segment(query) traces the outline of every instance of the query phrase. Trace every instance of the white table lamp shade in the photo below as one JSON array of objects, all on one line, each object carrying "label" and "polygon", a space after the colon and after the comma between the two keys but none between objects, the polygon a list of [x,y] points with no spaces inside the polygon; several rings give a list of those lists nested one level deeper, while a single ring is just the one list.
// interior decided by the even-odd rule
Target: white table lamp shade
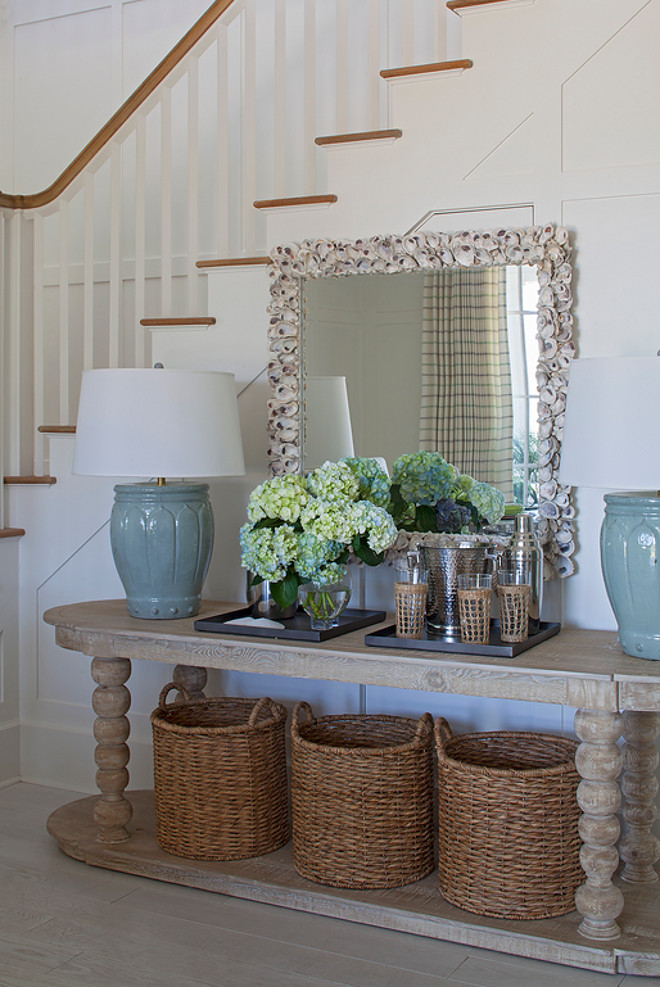
[{"label": "white table lamp shade", "polygon": [[561,447],[560,482],[567,485],[595,487],[605,489],[658,490],[660,486],[660,358],[625,358],[582,359],[573,361],[570,370],[565,421]]},{"label": "white table lamp shade", "polygon": [[78,415],[73,470],[74,474],[126,477],[205,477],[244,474],[244,463],[233,374],[220,372],[152,369],[101,369],[86,371],[83,375]]},{"label": "white table lamp shade", "polygon": [[322,377],[308,377],[305,382],[305,413],[304,456],[305,470],[313,469],[328,461],[334,461],[355,455],[346,380],[345,376],[324,376]]}]

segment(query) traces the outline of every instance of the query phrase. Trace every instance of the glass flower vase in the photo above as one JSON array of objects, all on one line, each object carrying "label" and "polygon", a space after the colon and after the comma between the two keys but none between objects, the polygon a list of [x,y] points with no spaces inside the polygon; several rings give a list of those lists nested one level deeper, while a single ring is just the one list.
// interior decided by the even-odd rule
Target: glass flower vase
[{"label": "glass flower vase", "polygon": [[346,607],[351,597],[351,590],[350,577],[346,566],[341,566],[341,576],[333,582],[310,582],[300,585],[298,591],[298,601],[310,619],[310,627],[315,630],[324,630],[336,627],[339,623],[339,617]]}]

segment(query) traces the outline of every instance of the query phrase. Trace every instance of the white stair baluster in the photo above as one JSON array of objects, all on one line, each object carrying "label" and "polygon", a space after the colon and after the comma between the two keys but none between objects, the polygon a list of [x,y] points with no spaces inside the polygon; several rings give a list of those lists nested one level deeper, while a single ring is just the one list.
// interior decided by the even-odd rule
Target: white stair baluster
[{"label": "white stair baluster", "polygon": [[229,249],[229,165],[228,161],[229,147],[227,137],[229,129],[227,28],[221,25],[218,34],[216,50],[217,66],[217,133],[216,137],[218,198],[217,233],[217,257],[227,257]]},{"label": "white stair baluster", "polygon": [[83,191],[83,370],[92,369],[94,364],[94,211],[95,173],[89,169],[85,176]]},{"label": "white stair baluster", "polygon": [[172,314],[172,163],[172,129],[171,90],[167,85],[163,92],[161,104],[161,284],[160,288],[161,308],[159,315],[168,316]]},{"label": "white stair baluster", "polygon": [[380,0],[369,0],[367,76],[369,119],[365,129],[374,130],[380,129],[386,121],[382,111],[387,111],[387,102],[381,98],[381,80],[379,74],[382,64],[380,5]]},{"label": "white stair baluster", "polygon": [[256,219],[253,203],[257,197],[256,192],[256,14],[254,0],[246,4],[243,26],[243,78],[242,146],[243,158],[241,169],[242,175],[242,208],[241,251],[248,255],[253,254],[256,248]]},{"label": "white stair baluster", "polygon": [[336,0],[337,4],[336,17],[336,134],[345,133],[349,131],[348,76],[348,9],[347,0]]},{"label": "white stair baluster", "polygon": [[305,161],[305,183],[304,192],[311,195],[316,191],[317,169],[317,151],[314,140],[317,135],[317,95],[316,72],[316,11],[315,0],[305,0],[304,15],[304,89],[305,93],[303,137]]},{"label": "white stair baluster", "polygon": [[135,246],[134,283],[134,314],[135,345],[134,364],[138,369],[147,365],[147,334],[144,327],[140,325],[140,319],[145,316],[146,274],[146,123],[144,115],[140,113],[136,122],[135,139]]},{"label": "white stair baluster", "polygon": [[200,302],[198,296],[198,274],[195,265],[199,249],[199,79],[199,64],[196,58],[191,59],[188,74],[188,186],[187,209],[187,298],[189,315],[198,314]]},{"label": "white stair baluster", "polygon": [[122,293],[122,274],[120,267],[122,201],[121,196],[121,146],[113,143],[110,158],[111,179],[110,196],[109,291],[108,346],[109,367],[119,367],[121,348],[121,330],[120,316]]},{"label": "white stair baluster", "polygon": [[[34,245],[33,274],[34,281],[33,336],[33,405],[35,426],[45,424],[45,410],[44,406],[45,390],[44,345],[44,220],[42,214],[35,212],[33,224]],[[44,438],[34,429],[33,471],[35,475],[42,475],[44,471]]]},{"label": "white stair baluster", "polygon": [[274,47],[274,84],[273,88],[274,102],[274,118],[275,122],[274,131],[274,181],[273,188],[275,197],[282,197],[286,194],[287,158],[287,95],[286,86],[287,64],[286,15],[286,0],[275,0],[275,28],[273,37]]},{"label": "white stair baluster", "polygon": [[69,402],[69,260],[68,256],[69,240],[69,201],[64,197],[60,197],[58,213],[59,229],[58,253],[59,281],[58,330],[59,354],[59,414],[61,423],[68,423],[70,411]]}]

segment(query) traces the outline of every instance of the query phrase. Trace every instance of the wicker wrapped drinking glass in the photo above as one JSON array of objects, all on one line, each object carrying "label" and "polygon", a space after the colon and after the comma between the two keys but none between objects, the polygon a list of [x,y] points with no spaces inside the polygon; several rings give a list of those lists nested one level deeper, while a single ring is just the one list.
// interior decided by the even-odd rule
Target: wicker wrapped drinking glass
[{"label": "wicker wrapped drinking glass", "polygon": [[292,800],[294,867],[301,876],[317,883],[344,888],[395,888],[424,878],[433,868],[433,722],[429,713],[417,720],[394,716],[367,714],[331,715],[315,719],[308,702],[298,703],[292,717]]},{"label": "wicker wrapped drinking glass", "polygon": [[523,641],[528,637],[529,617],[529,608],[531,588],[529,585],[502,585],[497,587],[500,615],[501,639],[505,642],[517,643]]},{"label": "wicker wrapped drinking glass", "polygon": [[[161,848],[177,856],[202,860],[236,860],[262,855],[276,850],[289,840],[288,800],[285,752],[286,708],[268,698],[254,699],[225,697],[194,699],[180,686],[170,683],[161,690],[158,708],[151,714],[154,754],[154,789],[156,808],[156,837]],[[177,688],[185,701],[166,704],[167,694]]]},{"label": "wicker wrapped drinking glass", "polygon": [[586,879],[579,860],[581,842],[578,832],[579,809],[576,796],[579,778],[574,761],[577,743],[570,739],[545,734],[512,732],[473,733],[454,737],[446,720],[437,719],[435,731],[438,758],[439,848],[438,875],[442,896],[455,905],[479,915],[515,919],[535,919],[561,915],[574,910],[575,891]]},{"label": "wicker wrapped drinking glass", "polygon": [[423,637],[425,621],[427,594],[427,584],[418,584],[396,583],[395,588],[395,602],[396,636],[406,638],[419,639]]}]

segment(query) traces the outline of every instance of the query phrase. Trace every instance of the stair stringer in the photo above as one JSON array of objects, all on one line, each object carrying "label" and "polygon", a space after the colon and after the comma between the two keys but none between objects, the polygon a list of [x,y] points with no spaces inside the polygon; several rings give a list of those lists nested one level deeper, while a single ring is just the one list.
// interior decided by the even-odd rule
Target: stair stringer
[{"label": "stair stringer", "polygon": [[0,788],[20,780],[20,730],[19,685],[19,629],[18,606],[19,556],[21,537],[0,538],[0,754]]}]

